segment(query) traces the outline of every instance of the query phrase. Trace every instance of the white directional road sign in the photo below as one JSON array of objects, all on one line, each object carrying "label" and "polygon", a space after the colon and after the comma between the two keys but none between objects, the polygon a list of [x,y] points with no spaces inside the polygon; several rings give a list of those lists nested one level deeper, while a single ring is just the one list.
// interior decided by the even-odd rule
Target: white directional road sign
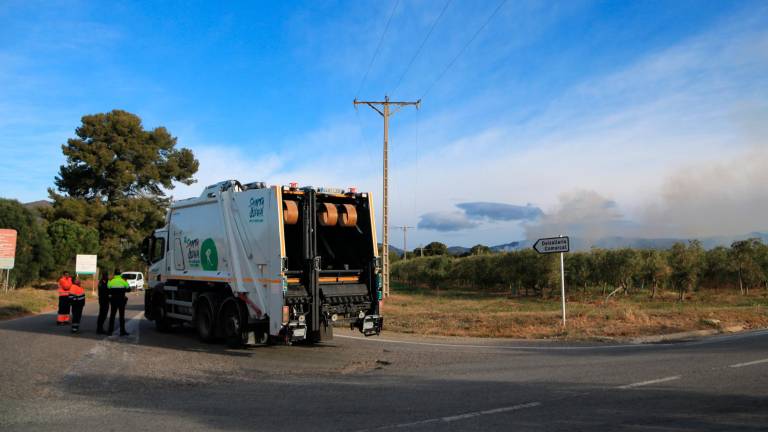
[{"label": "white directional road sign", "polygon": [[78,254],[76,257],[76,267],[75,272],[82,275],[95,274],[97,270],[97,255],[93,255]]},{"label": "white directional road sign", "polygon": [[557,253],[569,252],[569,237],[563,236],[564,237],[543,238],[537,240],[533,247],[537,252],[542,254]]}]

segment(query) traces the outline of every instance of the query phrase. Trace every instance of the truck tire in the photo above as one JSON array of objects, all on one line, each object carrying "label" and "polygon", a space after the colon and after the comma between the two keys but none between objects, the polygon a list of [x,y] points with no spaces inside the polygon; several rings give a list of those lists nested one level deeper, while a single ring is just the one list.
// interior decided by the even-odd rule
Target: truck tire
[{"label": "truck tire", "polygon": [[231,348],[239,348],[245,345],[248,339],[248,334],[246,328],[247,319],[248,319],[241,301],[233,298],[223,302],[221,314],[221,323],[226,343]]},{"label": "truck tire", "polygon": [[263,324],[259,325],[254,328],[255,343],[259,345],[272,345],[272,338],[269,333],[269,328],[268,324]]},{"label": "truck tire", "polygon": [[167,313],[165,307],[165,299],[163,295],[154,295],[153,298],[153,303],[154,311],[152,315],[155,323],[156,330],[165,333],[171,331],[171,322],[169,317],[167,317]]},{"label": "truck tire", "polygon": [[213,342],[215,339],[215,323],[213,311],[210,300],[205,296],[198,301],[195,312],[195,325],[199,338],[202,342],[209,343]]}]

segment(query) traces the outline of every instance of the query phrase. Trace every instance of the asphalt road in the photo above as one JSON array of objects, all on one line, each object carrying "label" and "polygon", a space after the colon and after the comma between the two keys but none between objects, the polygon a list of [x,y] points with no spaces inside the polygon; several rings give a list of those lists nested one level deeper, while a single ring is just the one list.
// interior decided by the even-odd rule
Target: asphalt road
[{"label": "asphalt road", "polygon": [[54,325],[54,313],[0,322],[0,430],[90,431],[253,430],[319,431],[400,430],[501,430],[768,431],[768,330],[674,344],[627,346],[412,337],[384,333],[381,337],[364,339],[352,332],[338,331],[333,342],[314,347],[274,346],[235,350],[199,342],[192,331],[158,334],[150,321],[142,319],[141,298],[132,296],[128,308],[130,338],[96,336],[94,330],[97,305],[90,302],[86,308],[82,334],[74,336]]}]

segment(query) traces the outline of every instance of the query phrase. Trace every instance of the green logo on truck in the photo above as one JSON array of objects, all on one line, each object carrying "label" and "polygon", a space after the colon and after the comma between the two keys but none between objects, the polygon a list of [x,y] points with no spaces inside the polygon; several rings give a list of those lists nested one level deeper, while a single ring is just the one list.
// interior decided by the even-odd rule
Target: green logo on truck
[{"label": "green logo on truck", "polygon": [[200,260],[203,270],[210,271],[214,271],[218,270],[218,256],[216,247],[215,243],[212,239],[208,238],[202,242],[200,253]]},{"label": "green logo on truck", "polygon": [[192,239],[185,236],[183,241],[186,247],[186,254],[187,262],[190,267],[200,267],[200,239]]}]

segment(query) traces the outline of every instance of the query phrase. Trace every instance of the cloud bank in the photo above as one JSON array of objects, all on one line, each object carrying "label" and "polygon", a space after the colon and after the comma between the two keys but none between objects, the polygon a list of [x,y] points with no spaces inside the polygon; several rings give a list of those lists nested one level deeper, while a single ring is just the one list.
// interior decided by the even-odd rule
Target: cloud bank
[{"label": "cloud bank", "polygon": [[465,230],[477,227],[487,222],[508,221],[519,221],[534,220],[543,215],[542,210],[530,204],[523,206],[511,204],[494,202],[468,202],[455,204],[461,211],[430,212],[421,215],[418,225],[419,229],[433,230],[445,232]]},{"label": "cloud bank", "polygon": [[527,220],[532,220],[540,217],[543,213],[540,209],[529,204],[525,206],[493,202],[468,202],[455,205],[464,211],[469,218],[480,219],[485,218],[498,221]]},{"label": "cloud bank", "polygon": [[454,211],[452,212],[432,212],[421,215],[418,225],[418,229],[433,230],[442,232],[457,231],[478,227],[479,223],[475,221],[469,220],[464,212]]}]

